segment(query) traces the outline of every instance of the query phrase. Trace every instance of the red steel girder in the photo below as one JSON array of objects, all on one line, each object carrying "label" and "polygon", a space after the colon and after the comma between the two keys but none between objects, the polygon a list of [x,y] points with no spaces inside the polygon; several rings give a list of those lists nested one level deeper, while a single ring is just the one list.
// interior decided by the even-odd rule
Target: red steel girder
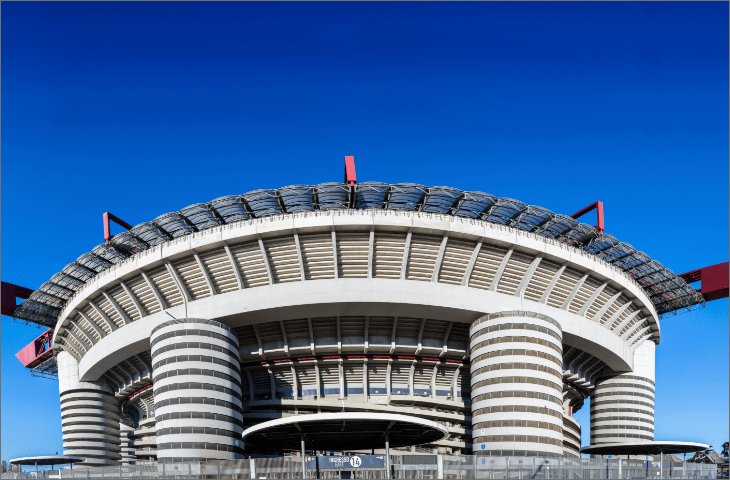
[{"label": "red steel girder", "polygon": [[16,356],[23,365],[27,368],[33,368],[42,363],[47,359],[53,356],[53,352],[51,348],[51,342],[52,330],[50,328],[43,333],[18,352],[17,351]]},{"label": "red steel girder", "polygon": [[604,232],[604,221],[603,206],[603,202],[597,201],[592,204],[582,209],[571,216],[571,218],[576,219],[593,210],[597,210],[597,224],[595,227],[602,235]]},{"label": "red steel girder", "polygon": [[104,229],[104,238],[106,243],[109,243],[109,241],[113,236],[110,232],[110,221],[113,221],[127,230],[131,230],[133,227],[109,212],[105,212],[103,215]]},{"label": "red steel girder", "polygon": [[356,176],[355,169],[354,156],[345,156],[345,162],[344,183],[352,186],[356,184]]},{"label": "red steel girder", "polygon": [[1,311],[2,315],[12,316],[17,307],[16,298],[27,299],[32,294],[34,290],[2,281],[1,284]]},{"label": "red steel girder", "polygon": [[692,283],[697,281],[701,281],[700,292],[706,301],[710,301],[730,297],[730,262],[726,262],[714,265],[695,270],[678,275],[688,283]]}]

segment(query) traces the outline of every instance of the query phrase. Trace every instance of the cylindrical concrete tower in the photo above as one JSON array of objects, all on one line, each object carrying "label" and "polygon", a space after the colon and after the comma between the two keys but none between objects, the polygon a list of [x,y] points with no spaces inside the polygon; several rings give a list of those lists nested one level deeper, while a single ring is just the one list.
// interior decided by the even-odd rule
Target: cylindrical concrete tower
[{"label": "cylindrical concrete tower", "polygon": [[472,419],[473,454],[500,456],[559,456],[563,455],[562,410],[562,331],[558,322],[544,315],[530,312],[511,311],[488,315],[474,322],[470,328]]},{"label": "cylindrical concrete tower", "polygon": [[121,458],[118,404],[110,388],[102,382],[79,382],[78,361],[66,351],[57,353],[56,360],[58,367],[64,455],[82,457],[86,459],[82,464],[88,466],[102,466],[117,465]]},{"label": "cylindrical concrete tower", "polygon": [[122,464],[134,464],[136,460],[134,447],[130,436],[134,431],[133,424],[127,419],[122,419],[119,425],[120,433],[121,448]]},{"label": "cylindrical concrete tower", "polygon": [[240,362],[238,341],[234,332],[228,327],[216,321],[199,319],[181,319],[166,322],[153,329],[151,338],[158,460],[164,462],[203,459],[240,459],[242,423]]},{"label": "cylindrical concrete tower", "polygon": [[650,441],[654,439],[655,357],[655,343],[650,339],[643,342],[634,353],[634,372],[597,379],[595,390],[590,400],[590,425],[591,444],[614,443],[629,441]]}]

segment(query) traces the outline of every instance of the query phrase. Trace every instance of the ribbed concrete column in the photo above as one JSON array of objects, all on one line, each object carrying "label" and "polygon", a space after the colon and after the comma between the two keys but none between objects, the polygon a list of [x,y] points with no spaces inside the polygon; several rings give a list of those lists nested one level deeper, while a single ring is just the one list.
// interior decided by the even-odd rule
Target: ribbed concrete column
[{"label": "ribbed concrete column", "polygon": [[488,315],[477,320],[470,326],[472,419],[473,450],[475,455],[506,456],[561,456],[563,452],[562,415],[562,332],[560,325],[554,320],[541,314],[514,311]]},{"label": "ribbed concrete column", "polygon": [[650,441],[654,439],[654,409],[655,387],[654,381],[655,345],[652,340],[645,340],[634,352],[634,372],[601,378],[596,381],[596,388],[590,399],[590,412],[591,424],[590,428],[591,444],[614,443],[629,441]]},{"label": "ribbed concrete column", "polygon": [[121,456],[123,464],[132,464],[136,463],[135,450],[132,439],[130,438],[134,431],[133,426],[129,425],[124,420],[119,423],[121,447]]},{"label": "ribbed concrete column", "polygon": [[564,456],[571,456],[580,457],[581,439],[581,428],[579,423],[574,418],[564,414],[563,417],[563,432],[564,440],[563,444]]},{"label": "ribbed concrete column", "polygon": [[87,459],[80,465],[93,466],[101,466],[118,465],[121,459],[118,404],[111,389],[103,382],[80,382],[76,359],[63,350],[56,357],[58,368],[64,455],[83,457]]},{"label": "ribbed concrete column", "polygon": [[242,425],[239,350],[237,336],[230,328],[216,321],[199,319],[179,319],[163,323],[154,329],[151,335],[151,347],[156,421],[157,451],[158,460],[162,462],[181,461],[190,461],[198,459],[240,459]]}]

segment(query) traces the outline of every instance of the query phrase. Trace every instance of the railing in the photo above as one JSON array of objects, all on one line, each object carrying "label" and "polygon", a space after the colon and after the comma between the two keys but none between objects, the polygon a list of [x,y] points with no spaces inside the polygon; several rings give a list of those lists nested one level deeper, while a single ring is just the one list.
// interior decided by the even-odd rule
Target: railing
[{"label": "railing", "polygon": [[[339,478],[368,479],[579,479],[631,479],[644,478],[659,479],[692,478],[717,479],[717,465],[688,463],[684,469],[683,463],[667,462],[660,468],[659,462],[637,460],[558,458],[412,455],[391,455],[390,476],[385,468],[377,468],[342,470],[320,470],[308,469],[306,478],[331,479]],[[62,470],[39,470],[36,477],[36,472],[8,473],[0,475],[2,479],[28,478],[56,478],[99,479],[103,478],[164,479],[183,478],[206,479],[220,478],[229,479],[303,479],[301,457],[269,457],[244,459],[233,461],[221,460],[175,463],[128,465],[98,468],[87,468],[79,467]]]}]

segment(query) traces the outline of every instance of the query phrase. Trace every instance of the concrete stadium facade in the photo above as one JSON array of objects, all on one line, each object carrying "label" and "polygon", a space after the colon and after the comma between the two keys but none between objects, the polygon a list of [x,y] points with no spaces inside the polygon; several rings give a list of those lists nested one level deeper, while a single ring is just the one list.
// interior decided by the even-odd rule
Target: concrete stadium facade
[{"label": "concrete stadium facade", "polygon": [[337,411],[395,413],[436,421],[448,427],[450,437],[422,447],[442,453],[559,456],[580,454],[580,426],[571,416],[591,398],[591,444],[653,439],[654,349],[660,338],[658,314],[644,288],[625,272],[594,255],[542,235],[484,221],[442,214],[379,209],[333,210],[275,215],[220,225],[156,245],[101,272],[68,300],[56,323],[53,345],[59,368],[65,454],[85,456],[89,465],[106,465],[141,460],[234,459],[250,451],[240,442],[243,429],[274,418]]}]

